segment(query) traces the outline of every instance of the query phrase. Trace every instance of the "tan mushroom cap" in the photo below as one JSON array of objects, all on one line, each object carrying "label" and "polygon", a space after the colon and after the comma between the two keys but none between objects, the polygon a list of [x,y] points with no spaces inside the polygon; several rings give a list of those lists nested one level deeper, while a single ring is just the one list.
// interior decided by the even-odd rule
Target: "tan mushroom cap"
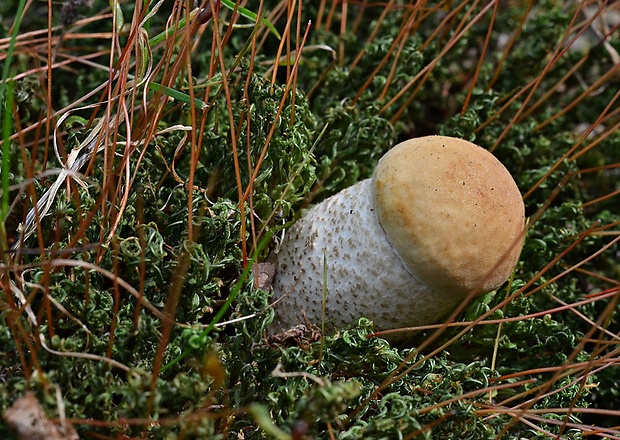
[{"label": "tan mushroom cap", "polygon": [[435,289],[456,295],[481,294],[494,290],[508,279],[518,260],[524,237],[524,204],[517,186],[507,169],[488,151],[462,139],[440,136],[429,136],[409,140],[397,145],[381,159],[374,174],[372,187],[374,203],[379,221],[389,240],[409,272],[420,281]]}]

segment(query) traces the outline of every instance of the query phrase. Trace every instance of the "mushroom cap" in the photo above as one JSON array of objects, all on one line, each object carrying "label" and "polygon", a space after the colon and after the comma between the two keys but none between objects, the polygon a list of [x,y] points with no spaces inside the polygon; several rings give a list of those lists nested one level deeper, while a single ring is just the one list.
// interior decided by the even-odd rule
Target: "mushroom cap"
[{"label": "mushroom cap", "polygon": [[524,237],[524,206],[519,189],[508,171],[490,152],[470,142],[461,139],[442,136],[429,136],[409,140],[397,145],[380,160],[373,177],[372,188],[374,205],[380,224],[405,267],[414,277],[436,290],[456,295],[481,294],[497,289],[510,275],[518,260]]}]

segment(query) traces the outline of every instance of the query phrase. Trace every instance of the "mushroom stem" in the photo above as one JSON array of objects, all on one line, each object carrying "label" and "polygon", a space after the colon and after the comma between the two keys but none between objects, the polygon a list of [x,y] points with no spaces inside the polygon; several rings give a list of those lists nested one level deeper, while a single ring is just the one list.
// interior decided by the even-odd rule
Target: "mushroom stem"
[{"label": "mushroom stem", "polygon": [[[461,298],[436,291],[416,279],[405,267],[384,233],[374,210],[371,190],[372,180],[366,179],[346,189],[315,206],[289,229],[277,256],[274,290],[276,298],[284,296],[278,304],[275,326],[285,329],[301,322],[301,310],[305,312],[307,318],[315,324],[320,323],[323,312],[324,272],[327,276],[325,288],[326,294],[325,305],[327,322],[330,326],[339,327],[347,324],[362,316],[383,322],[381,328],[396,328],[409,325],[413,313],[415,322],[428,324],[441,318],[444,313],[458,304]],[[412,304],[429,304],[411,311]]]}]

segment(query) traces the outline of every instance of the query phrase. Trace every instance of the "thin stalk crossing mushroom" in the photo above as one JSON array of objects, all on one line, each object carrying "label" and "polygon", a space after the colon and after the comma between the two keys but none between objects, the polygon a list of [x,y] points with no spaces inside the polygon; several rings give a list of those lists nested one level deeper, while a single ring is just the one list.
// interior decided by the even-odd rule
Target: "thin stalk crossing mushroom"
[{"label": "thin stalk crossing mushroom", "polygon": [[376,331],[437,323],[466,298],[498,289],[509,278],[517,263],[523,242],[525,218],[522,197],[510,173],[490,152],[465,140],[442,136],[430,136],[408,140],[394,147],[380,160],[372,177],[344,190],[315,206],[288,230],[277,254],[273,256],[275,266],[274,295],[278,301],[272,331],[283,330],[307,320],[319,326],[324,318],[328,328],[340,327],[364,316],[374,321]]}]

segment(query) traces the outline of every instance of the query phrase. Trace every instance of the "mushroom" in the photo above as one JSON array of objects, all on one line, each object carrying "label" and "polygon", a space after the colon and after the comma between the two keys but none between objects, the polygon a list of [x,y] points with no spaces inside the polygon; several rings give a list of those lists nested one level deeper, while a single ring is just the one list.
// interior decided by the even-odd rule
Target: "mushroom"
[{"label": "mushroom", "polygon": [[274,295],[278,301],[272,329],[284,329],[299,323],[303,312],[310,323],[319,324],[324,317],[327,326],[340,327],[364,316],[374,321],[376,331],[436,323],[452,311],[463,299],[496,290],[509,278],[519,258],[524,236],[524,205],[518,188],[507,169],[488,151],[463,139],[441,136],[429,136],[405,141],[391,149],[379,162],[372,178],[361,181],[316,205],[288,230],[274,259],[276,267]]}]

